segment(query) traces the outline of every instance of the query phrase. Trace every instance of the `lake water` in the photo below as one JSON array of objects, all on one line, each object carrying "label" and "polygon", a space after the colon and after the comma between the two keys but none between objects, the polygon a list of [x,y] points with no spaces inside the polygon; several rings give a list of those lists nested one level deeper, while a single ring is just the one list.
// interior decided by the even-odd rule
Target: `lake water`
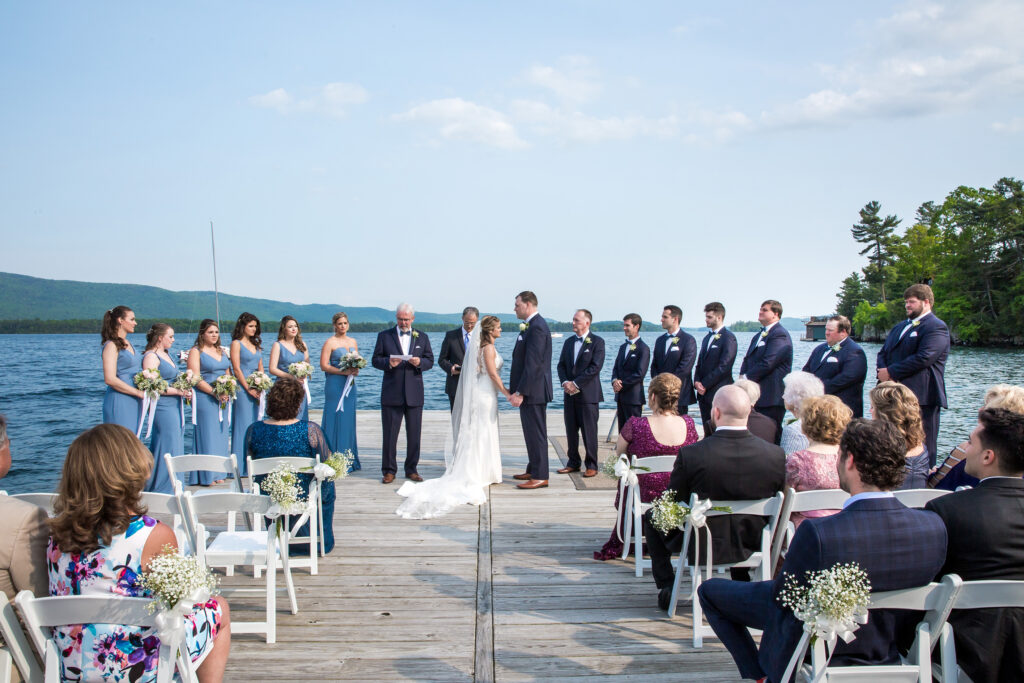
[{"label": "lake water", "polygon": [[[7,415],[13,451],[13,466],[9,475],[0,482],[0,487],[10,492],[49,491],[55,487],[67,447],[78,434],[101,420],[103,386],[98,335],[0,335],[0,413]],[[1000,381],[1024,386],[1024,350],[953,348],[947,364],[946,380],[950,409],[942,413],[939,447],[941,457],[964,438],[976,423],[976,415],[987,387]],[[360,410],[378,410],[381,372],[368,367],[358,378]],[[448,410],[448,401],[444,391],[444,374],[437,366],[424,374],[426,409]],[[609,384],[614,355],[622,339],[621,334],[603,333],[609,349],[602,375],[607,400],[601,407],[615,409]],[[515,335],[507,334],[498,340],[497,348],[506,361],[503,373],[507,385]],[[330,334],[304,334],[314,366],[318,366],[320,348]],[[815,343],[794,341],[794,369],[802,368]],[[310,379],[314,408],[323,408],[323,372],[318,372]],[[363,355],[369,358],[377,335],[370,333],[353,334]],[[873,384],[874,358],[880,348],[879,344],[863,344],[869,359],[869,389]],[[444,333],[428,334],[435,357],[439,353]],[[753,333],[737,333],[741,354],[745,351]],[[554,339],[553,372],[564,339]],[[139,352],[144,346],[144,335],[138,334],[129,338]],[[556,389],[552,410],[560,410],[562,393]],[[650,345],[659,334],[651,332],[641,335]],[[186,448],[191,444],[191,424],[186,424]],[[271,340],[267,335],[264,362],[268,363]],[[513,409],[504,401],[500,402],[502,411]],[[739,370],[740,356],[733,371]]]}]

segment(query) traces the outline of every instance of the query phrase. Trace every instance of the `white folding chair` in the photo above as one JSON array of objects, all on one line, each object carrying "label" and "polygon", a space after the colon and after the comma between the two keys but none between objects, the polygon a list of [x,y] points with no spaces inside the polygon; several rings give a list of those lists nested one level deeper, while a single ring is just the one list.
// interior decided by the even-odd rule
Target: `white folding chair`
[{"label": "white folding chair", "polygon": [[913,508],[924,508],[925,504],[931,500],[948,494],[953,492],[945,490],[925,488],[927,489],[916,489],[898,490],[893,492],[896,499],[908,507]]},{"label": "white folding chair", "polygon": [[[276,566],[281,561],[291,614],[297,614],[298,608],[287,552],[281,552],[286,546],[286,534],[278,532],[277,524],[272,524],[264,531],[262,527],[263,515],[269,512],[272,502],[269,496],[249,493],[216,492],[200,496],[184,494],[185,527],[202,566],[219,566],[252,565],[266,571],[266,615],[263,622],[240,622],[232,619],[231,630],[235,633],[265,633],[267,644],[276,642]],[[198,520],[201,514],[223,513],[229,510],[254,515],[258,529],[253,531],[224,530],[211,539],[204,525]],[[228,598],[234,594],[261,592],[259,588],[223,587],[219,591]]]},{"label": "white folding chair", "polygon": [[8,494],[9,497],[21,500],[43,508],[46,510],[48,516],[53,516],[54,512],[54,504],[58,495],[57,493],[34,493]]},{"label": "white folding chair", "polygon": [[[977,580],[964,582],[951,609],[956,610],[1002,608],[1024,608],[1024,581],[1000,580]],[[954,639],[955,627],[949,624],[940,637],[939,645],[941,666],[934,666],[933,674],[940,681],[963,682],[972,680],[958,667]]]},{"label": "white folding chair", "polygon": [[959,576],[952,574],[943,577],[941,582],[914,588],[872,594],[868,610],[891,609],[925,611],[924,617],[917,627],[914,641],[906,657],[901,657],[900,664],[828,667],[829,654],[822,640],[818,639],[812,648],[812,661],[810,665],[803,664],[809,642],[809,634],[805,632],[793,654],[782,680],[787,683],[792,675],[803,681],[840,681],[852,683],[905,682],[929,683],[933,680],[931,654],[941,635],[948,630],[947,619],[963,583]]},{"label": "white folding chair", "polygon": [[[688,569],[691,577],[690,597],[693,620],[693,647],[701,649],[704,637],[716,637],[713,629],[704,622],[702,609],[696,592],[703,580],[711,579],[714,571],[735,568],[752,568],[751,581],[767,580],[772,577],[771,552],[772,538],[776,531],[784,499],[781,490],[774,497],[751,501],[711,501],[714,506],[729,507],[732,512],[707,511],[707,518],[744,514],[767,517],[768,521],[761,534],[760,547],[746,559],[736,563],[715,565],[712,554],[712,533],[707,525],[695,530],[689,520],[685,527],[682,549],[676,561],[675,575],[668,613],[669,618],[674,617],[684,570]],[[707,556],[702,566],[700,555],[701,545],[699,535],[703,529]],[[688,558],[690,536],[694,537],[694,563],[690,564]],[[693,494],[689,503],[692,508],[698,501],[698,494]]]},{"label": "white folding chair", "polygon": [[[652,506],[641,501],[639,483],[632,485],[627,484],[625,478],[620,478],[619,489],[619,517],[622,521],[622,526],[624,534],[622,560],[629,556],[631,539],[634,543],[635,574],[637,578],[643,576],[643,568],[650,568],[650,559],[644,559],[642,550],[643,542],[642,514]],[[649,468],[649,471],[635,471],[638,476],[647,474],[671,472],[677,456],[655,456],[638,459],[634,454],[631,458],[631,466],[635,468],[638,464],[642,467]]]},{"label": "white folding chair", "polygon": [[[37,650],[43,657],[46,683],[55,683],[60,680],[60,666],[57,645],[52,641],[51,627],[93,623],[115,624],[145,628],[154,628],[156,615],[148,612],[147,606],[153,601],[147,598],[132,598],[112,595],[108,596],[68,596],[37,598],[29,590],[23,590],[16,597],[15,601]],[[172,678],[181,643],[161,642],[158,655],[157,678],[158,683],[168,683]]]},{"label": "white folding chair", "polygon": [[[291,558],[291,567],[309,567],[311,576],[318,574],[318,539],[320,552],[325,555],[326,551],[323,533],[323,512],[321,494],[321,482],[313,475],[307,492],[308,500],[315,508],[317,515],[310,515],[309,535],[301,537],[293,535],[292,530],[299,525],[293,525],[287,530],[289,546],[309,544],[309,558]],[[258,487],[255,482],[255,476],[266,475],[282,465],[288,465],[298,472],[303,468],[312,468],[320,462],[319,453],[314,457],[286,456],[254,459],[248,456],[247,463],[252,492],[258,492]]]},{"label": "white folding chair", "polygon": [[[166,452],[163,457],[172,480],[183,482],[185,473],[203,471],[233,477],[232,488],[239,493],[244,492],[237,464],[237,458],[233,453],[228,456],[206,455],[199,454],[173,456]],[[203,495],[212,490],[196,490],[193,495]]]},{"label": "white folding chair", "polygon": [[843,504],[849,497],[848,493],[840,489],[829,489],[802,491],[797,492],[790,486],[786,491],[782,510],[779,517],[778,531],[775,535],[772,542],[771,565],[773,569],[777,567],[795,532],[795,525],[791,523],[792,514],[821,510],[837,510],[842,509]]},{"label": "white folding chair", "polygon": [[24,632],[11,603],[5,599],[0,599],[0,633],[7,648],[6,650],[0,649],[9,659],[6,665],[0,662],[0,681],[4,680],[4,670],[6,669],[7,680],[10,680],[10,662],[13,661],[24,681],[32,682],[42,680],[42,672],[37,659]]},{"label": "white folding chair", "polygon": [[183,554],[194,555],[197,551],[190,545],[190,541],[184,527],[184,518],[186,513],[183,506],[183,495],[180,491],[180,485],[175,487],[177,493],[173,495],[153,492],[144,492],[140,494],[140,502],[146,507],[149,514],[157,514],[171,517],[171,527],[175,535],[179,549]]}]

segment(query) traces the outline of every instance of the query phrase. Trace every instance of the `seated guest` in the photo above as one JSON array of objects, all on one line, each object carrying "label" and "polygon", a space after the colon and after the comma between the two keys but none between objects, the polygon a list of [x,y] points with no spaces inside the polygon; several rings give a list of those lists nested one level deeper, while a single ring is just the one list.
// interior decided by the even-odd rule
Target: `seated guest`
[{"label": "seated guest", "polygon": [[[1024,580],[1024,481],[1024,416],[1003,408],[984,408],[979,413],[978,424],[968,439],[965,456],[967,473],[981,481],[972,489],[958,492],[927,502],[925,509],[938,514],[945,524],[948,536],[947,558],[936,579],[947,573],[955,573],[965,580]],[[949,618],[955,638],[957,663],[973,681],[1019,681],[1024,675],[1024,608],[998,608],[979,610],[954,610]]]},{"label": "seated guest", "polygon": [[[649,386],[648,404],[652,410],[652,416],[630,417],[619,434],[615,454],[636,455],[638,459],[650,456],[678,454],[680,448],[698,441],[694,421],[687,415],[679,416],[677,405],[682,384],[678,377],[668,373],[661,373],[652,380]],[[670,473],[644,473],[640,470],[638,477],[642,502],[650,503],[663,493],[669,482]],[[608,540],[600,550],[594,553],[594,559],[605,560],[621,557],[623,549],[622,538],[624,520],[620,517]],[[615,503],[617,509],[620,502],[617,495]]]},{"label": "seated guest", "polygon": [[[0,496],[0,537],[6,540],[0,544],[0,588],[8,601],[13,600],[16,594],[22,590],[30,590],[38,597],[48,596],[46,572],[46,548],[49,535],[46,511],[40,507],[9,496]],[[7,419],[0,413],[0,478],[6,477],[12,465],[11,443],[7,430]]]},{"label": "seated guest", "polygon": [[[59,486],[47,555],[50,594],[54,596],[91,595],[148,596],[139,585],[139,576],[166,546],[178,549],[173,530],[148,516],[139,498],[153,464],[153,457],[131,431],[117,424],[101,424],[79,435],[68,449]],[[159,638],[143,629],[119,624],[96,624],[53,628],[61,658],[61,680],[155,680]],[[193,661],[209,652],[197,670],[200,682],[222,680],[230,647],[229,609],[226,601],[217,595],[198,605],[184,617],[186,645]]]},{"label": "seated guest", "polygon": [[[267,394],[265,420],[251,424],[246,434],[244,452],[254,459],[291,456],[296,457],[314,457],[318,452],[322,463],[331,453],[325,437],[319,425],[299,418],[299,412],[305,402],[305,391],[302,383],[291,376],[278,379]],[[321,487],[324,526],[323,530],[325,551],[329,553],[334,548],[333,515],[335,500],[335,483],[324,480]],[[298,478],[301,489],[307,496],[314,474],[299,472]],[[289,556],[309,555],[309,545],[295,544],[290,547]],[[294,536],[309,536],[309,522],[291,531]],[[255,484],[260,484],[265,475],[254,477]],[[291,515],[292,523],[298,519],[298,515]]]},{"label": "seated guest", "polygon": [[[802,634],[804,626],[789,609],[781,607],[776,600],[788,574],[802,581],[807,572],[826,569],[841,563],[856,562],[867,573],[873,591],[888,591],[926,585],[934,578],[945,558],[947,536],[941,519],[932,513],[908,508],[894,498],[891,492],[902,481],[905,471],[905,441],[896,426],[884,421],[851,420],[841,440],[838,471],[841,488],[851,494],[840,514],[805,521],[796,532],[780,573],[774,581],[743,583],[714,578],[702,584],[697,592],[707,619],[732,656],[743,678],[779,682]],[[838,641],[829,665],[897,663],[896,635],[904,624],[898,612],[872,611],[868,623],[859,627],[852,642]],[[755,643],[747,627],[763,630],[759,648]]]},{"label": "seated guest", "polygon": [[920,408],[916,396],[905,385],[891,381],[878,383],[869,393],[872,418],[889,422],[901,431],[907,444],[906,461],[906,476],[899,490],[917,489],[926,488],[930,464],[930,456],[924,444],[925,435],[921,419]]},{"label": "seated guest", "polygon": [[[772,419],[758,412],[753,408],[760,396],[760,385],[750,380],[740,379],[735,381],[733,385],[743,390],[749,397],[751,404],[751,411],[748,416],[747,427],[751,434],[768,442],[774,444],[778,431],[778,427]],[[709,419],[703,426],[705,437],[715,432],[715,425],[713,419]]]},{"label": "seated guest", "polygon": [[[710,501],[757,500],[770,497],[781,491],[785,481],[785,457],[780,447],[753,436],[746,427],[747,419],[751,412],[751,402],[747,392],[733,384],[720,388],[712,401],[712,419],[718,427],[712,435],[694,444],[680,448],[670,478],[668,488],[676,492],[676,500],[688,504],[692,493]],[[765,518],[757,515],[714,516],[707,521],[711,532],[713,557],[716,563],[729,564],[744,560],[760,547],[762,530],[767,522]],[[671,555],[681,550],[683,533],[680,529],[664,534],[651,524],[651,511],[644,515],[643,528],[652,565],[652,572],[659,592],[658,606],[667,610],[674,578]],[[740,579],[749,574],[746,570],[734,570],[733,576]]]},{"label": "seated guest", "polygon": [[783,380],[785,388],[783,392],[783,400],[786,408],[796,419],[784,427],[781,438],[780,445],[787,455],[807,447],[808,441],[801,428],[801,407],[805,399],[824,395],[824,386],[821,380],[810,373],[801,371],[794,371],[785,376]]},{"label": "seated guest", "polygon": [[[808,446],[787,456],[786,469],[786,485],[797,491],[802,491],[839,488],[837,465],[840,438],[852,417],[852,410],[836,396],[828,395],[817,397],[808,397],[802,402],[801,413],[802,430],[809,442]],[[790,519],[797,528],[804,518],[833,515],[839,510],[818,510],[792,514]]]}]

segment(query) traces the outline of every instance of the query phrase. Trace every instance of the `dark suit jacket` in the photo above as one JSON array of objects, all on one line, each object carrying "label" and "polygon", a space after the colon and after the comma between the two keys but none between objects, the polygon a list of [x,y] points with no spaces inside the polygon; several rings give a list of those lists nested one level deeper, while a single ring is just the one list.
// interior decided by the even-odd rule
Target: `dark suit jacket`
[{"label": "dark suit jacket", "polygon": [[424,406],[424,395],[422,374],[433,366],[434,359],[429,340],[426,334],[413,328],[411,333],[418,335],[410,339],[409,354],[421,358],[418,369],[405,360],[394,368],[390,367],[389,356],[403,354],[397,327],[392,327],[379,333],[376,342],[372,358],[372,366],[384,372],[381,388],[381,406],[399,406],[420,407]]},{"label": "dark suit jacket", "polygon": [[600,379],[600,374],[605,358],[605,344],[603,338],[588,332],[578,357],[574,358],[576,336],[574,335],[565,340],[557,367],[559,385],[570,380],[581,390],[575,396],[575,400],[585,403],[601,403],[604,399]]},{"label": "dark suit jacket", "polygon": [[666,334],[659,336],[655,342],[651,358],[650,374],[652,379],[659,374],[666,372],[673,374],[681,380],[682,384],[678,404],[680,412],[685,412],[687,406],[696,402],[696,395],[693,388],[692,371],[697,353],[697,345],[693,336],[680,329],[677,336],[679,341],[675,344],[668,344],[671,338]]},{"label": "dark suit jacket", "polygon": [[[924,508],[942,517],[948,533],[948,546],[945,563],[937,576],[955,572],[966,581],[989,579],[1024,581],[1024,479],[991,478],[980,482],[975,488],[946,495],[928,502]],[[973,681],[1019,681],[1024,674],[1024,609],[1008,608],[961,611],[954,611],[950,616],[955,638],[958,663]]]},{"label": "dark suit jacket", "polygon": [[826,342],[814,348],[802,370],[813,374],[823,381],[826,394],[835,395],[852,409],[854,417],[863,417],[863,389],[867,371],[866,357],[862,348],[851,338],[847,338],[841,344],[838,352],[831,352],[825,357],[825,352],[829,346]]},{"label": "dark suit jacket", "polygon": [[711,397],[722,386],[733,383],[732,370],[737,353],[737,341],[735,335],[729,330],[723,327],[719,332],[720,338],[715,340],[710,332],[701,342],[694,375],[694,381],[702,383],[706,390],[705,395]]},{"label": "dark suit jacket", "polygon": [[551,373],[552,345],[550,331],[543,317],[538,313],[533,317],[525,331],[519,333],[513,350],[509,389],[511,393],[518,393],[522,395],[526,404],[548,403],[553,399],[552,378]]},{"label": "dark suit jacket", "polygon": [[877,369],[887,368],[891,377],[911,389],[921,405],[947,407],[944,379],[944,365],[950,349],[950,337],[946,324],[932,313],[920,319],[920,324],[906,332],[901,340],[900,336],[909,321],[903,322],[893,327],[877,357]]},{"label": "dark suit jacket", "polygon": [[448,331],[445,335],[437,362],[446,375],[445,393],[453,397],[456,393],[461,374],[451,375],[452,365],[462,366],[465,352],[463,334],[465,329],[461,326],[456,329]]},{"label": "dark suit jacket", "polygon": [[783,378],[791,372],[793,354],[792,341],[789,333],[779,322],[769,330],[766,337],[762,338],[759,333],[755,333],[742,363],[740,373],[750,380],[759,383],[761,395],[754,407],[784,406],[782,395],[784,389]]},{"label": "dark suit jacket", "polygon": [[[933,513],[908,508],[893,498],[858,500],[837,514],[821,518],[807,518],[799,526],[774,585],[773,598],[782,590],[785,575],[790,573],[802,581],[806,572],[830,568],[838,563],[857,562],[868,575],[873,591],[888,591],[925,585],[933,580],[942,564],[946,553],[946,533],[941,519]],[[854,640],[848,644],[838,641],[832,664],[874,664],[897,661],[896,635],[902,620],[897,612],[876,610],[871,612],[868,623],[858,629]],[[771,680],[779,681],[802,633],[802,625],[788,609],[777,609],[763,632],[758,661]]]},{"label": "dark suit jacket", "polygon": [[622,390],[616,394],[616,403],[628,405],[644,405],[646,401],[646,396],[643,385],[643,380],[647,372],[650,361],[650,349],[642,339],[637,338],[635,351],[629,349],[630,344],[624,342],[619,349],[613,367],[612,380],[619,379],[623,384]]},{"label": "dark suit jacket", "polygon": [[[714,501],[735,500],[754,500],[771,497],[783,489],[785,482],[785,454],[780,447],[754,436],[747,431],[719,430],[709,437],[680,449],[673,467],[668,488],[676,491],[676,500],[688,504],[691,494],[696,493],[700,498]],[[767,522],[764,517],[753,515],[733,515],[728,517],[712,517],[708,521],[713,543],[713,559],[715,563],[733,563],[743,560],[760,547],[761,533]]]},{"label": "dark suit jacket", "polygon": [[[773,445],[779,428],[771,418],[752,410],[748,418],[747,429],[753,435]],[[713,434],[715,430],[710,420],[703,424],[705,436]]]}]

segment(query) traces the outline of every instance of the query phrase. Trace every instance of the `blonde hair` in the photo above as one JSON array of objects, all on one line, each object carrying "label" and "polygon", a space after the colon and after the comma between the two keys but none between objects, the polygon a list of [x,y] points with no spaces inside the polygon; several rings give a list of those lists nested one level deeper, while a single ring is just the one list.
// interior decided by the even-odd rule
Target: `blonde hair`
[{"label": "blonde hair", "polygon": [[663,413],[678,414],[678,401],[681,390],[681,379],[670,373],[661,373],[652,380],[648,388],[652,409],[656,408]]},{"label": "blonde hair", "polygon": [[498,317],[491,315],[487,315],[479,322],[480,333],[481,337],[480,342],[481,347],[494,342],[494,332],[501,322]]},{"label": "blonde hair", "polygon": [[801,409],[801,427],[804,434],[812,441],[825,444],[838,444],[847,425],[853,416],[852,410],[837,397],[832,395],[809,397],[804,399]]},{"label": "blonde hair", "polygon": [[906,441],[908,451],[918,447],[924,440],[924,433],[918,400],[911,390],[904,385],[893,381],[887,381],[879,384],[870,391],[870,400],[875,412],[875,417],[886,421],[896,426],[902,433]]},{"label": "blonde hair", "polygon": [[989,388],[986,393],[984,403],[984,408],[1002,408],[1018,414],[1024,414],[1024,388],[1017,386],[1003,383],[995,385]]}]

